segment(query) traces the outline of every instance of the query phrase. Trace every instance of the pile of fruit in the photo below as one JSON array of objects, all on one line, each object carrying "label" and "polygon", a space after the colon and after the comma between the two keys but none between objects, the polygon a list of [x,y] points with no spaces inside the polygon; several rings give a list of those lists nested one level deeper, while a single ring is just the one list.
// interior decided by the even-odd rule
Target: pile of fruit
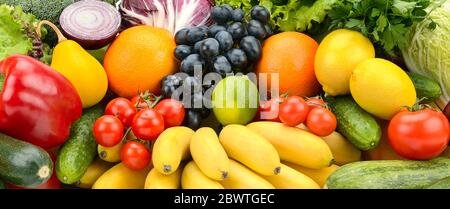
[{"label": "pile of fruit", "polygon": [[[25,1],[0,1],[0,37],[0,188],[27,189],[91,188],[96,189],[250,189],[431,188],[450,188],[449,107],[444,109],[440,101],[446,97],[446,86],[433,75],[414,72],[404,65],[401,55],[407,45],[396,38],[428,19],[424,17],[391,15],[402,9],[414,15],[429,12],[426,8],[433,4],[426,0],[395,5],[384,13],[373,6],[370,17],[352,16],[353,20],[347,20],[337,14],[348,12],[353,15],[353,7],[320,0],[312,5],[274,5],[264,0],[243,3],[225,0],[217,0],[214,6],[210,0],[185,0],[187,4],[163,2],[163,11],[149,0],[136,5],[127,0],[115,1],[82,0],[53,4],[51,15],[36,12],[36,8],[51,9],[38,3],[34,9]],[[441,26],[431,21],[427,26],[431,29]]]}]

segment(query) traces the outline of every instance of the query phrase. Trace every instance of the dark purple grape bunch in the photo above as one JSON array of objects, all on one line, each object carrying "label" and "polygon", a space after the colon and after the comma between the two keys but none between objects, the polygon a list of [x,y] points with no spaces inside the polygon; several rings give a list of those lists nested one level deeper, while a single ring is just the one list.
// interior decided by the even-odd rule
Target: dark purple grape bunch
[{"label": "dark purple grape bunch", "polygon": [[[240,72],[245,73],[249,72],[253,64],[260,59],[262,51],[262,41],[272,35],[272,31],[268,24],[270,18],[270,14],[268,10],[261,6],[255,6],[247,16],[250,20],[246,22],[246,16],[243,10],[239,8],[234,9],[225,3],[224,5],[214,7],[211,12],[211,17],[216,23],[208,27],[204,26],[192,27],[179,30],[175,35],[175,39],[177,46],[174,51],[174,55],[180,62],[180,71],[188,76],[183,78],[176,75],[170,75],[164,78],[161,83],[162,95],[167,98],[172,96],[176,89],[190,90],[190,98],[179,98],[184,102],[189,101],[192,106],[207,101],[211,101],[211,98],[206,98],[205,92],[214,87],[215,83],[203,83],[194,70],[201,69],[203,76],[211,71],[219,74],[224,78],[227,74]],[[203,119],[207,118],[210,114],[211,110],[206,107],[191,106],[186,108],[186,113],[184,125],[195,130],[199,128]]]},{"label": "dark purple grape bunch", "polygon": [[211,16],[215,23],[209,27],[205,26],[186,28],[182,29],[176,33],[175,38],[177,46],[174,52],[176,58],[181,61],[180,71],[193,76],[195,67],[200,68],[203,74],[210,72],[215,72],[225,77],[227,74],[241,72],[245,73],[252,69],[252,65],[260,59],[262,51],[261,42],[265,39],[272,35],[272,31],[268,24],[270,17],[270,13],[265,7],[259,6],[254,6],[249,15],[251,20],[247,21],[243,10],[239,8],[234,9],[228,4],[213,7],[211,12]]},{"label": "dark purple grape bunch", "polygon": [[[195,130],[199,128],[203,119],[209,117],[211,110],[203,105],[206,99],[212,99],[210,98],[206,98],[205,93],[207,90],[213,88],[214,82],[206,82],[202,83],[200,79],[194,76],[183,76],[184,74],[175,74],[173,75],[169,75],[164,78],[161,83],[161,93],[164,98],[171,98],[174,94],[180,96],[174,99],[181,101],[185,104],[186,112],[185,120],[184,121],[184,125],[191,128]],[[189,92],[191,94],[186,97],[183,96],[183,93]],[[190,106],[186,106],[188,102]]]}]

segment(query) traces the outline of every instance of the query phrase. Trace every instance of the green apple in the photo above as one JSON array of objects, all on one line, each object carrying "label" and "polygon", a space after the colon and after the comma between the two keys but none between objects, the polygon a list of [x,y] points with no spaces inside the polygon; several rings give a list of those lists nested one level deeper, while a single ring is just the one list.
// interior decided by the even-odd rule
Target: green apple
[{"label": "green apple", "polygon": [[259,96],[257,86],[246,76],[229,76],[219,82],[214,89],[212,95],[212,105],[214,114],[219,122],[223,125],[234,124],[246,124],[252,121],[257,112],[259,101]]}]

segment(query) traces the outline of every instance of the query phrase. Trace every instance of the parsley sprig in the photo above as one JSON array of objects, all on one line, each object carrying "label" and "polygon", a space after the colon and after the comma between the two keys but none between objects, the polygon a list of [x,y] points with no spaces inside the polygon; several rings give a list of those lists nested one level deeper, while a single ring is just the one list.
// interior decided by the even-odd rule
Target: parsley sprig
[{"label": "parsley sprig", "polygon": [[[428,16],[427,8],[432,2],[429,0],[342,0],[336,2],[333,9],[328,12],[328,16],[331,20],[328,30],[340,28],[346,28],[359,31],[368,37],[388,55],[395,56],[399,54],[399,50],[403,49],[406,44],[406,35],[414,23],[421,21]],[[432,30],[436,27],[435,23],[431,22],[429,26]]]}]

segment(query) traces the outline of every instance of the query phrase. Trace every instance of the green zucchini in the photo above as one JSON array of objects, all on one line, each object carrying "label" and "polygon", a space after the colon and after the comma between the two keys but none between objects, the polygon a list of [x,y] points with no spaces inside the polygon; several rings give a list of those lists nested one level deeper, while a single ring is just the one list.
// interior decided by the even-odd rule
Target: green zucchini
[{"label": "green zucchini", "polygon": [[408,74],[414,84],[417,95],[417,99],[418,97],[420,99],[425,98],[421,101],[426,102],[432,102],[434,101],[442,95],[442,92],[439,84],[435,81],[429,78],[416,73],[408,72]]},{"label": "green zucchini", "polygon": [[334,189],[421,189],[440,179],[450,176],[450,157],[443,157],[427,161],[393,160],[363,161],[347,164],[341,167],[328,177],[326,184],[327,188]]},{"label": "green zucchini", "polygon": [[337,97],[325,97],[326,101],[331,108],[337,119],[337,130],[342,134],[354,145],[361,150],[369,150],[374,148],[378,146],[381,136],[381,129],[374,117],[373,117],[368,113],[360,107],[358,105],[351,96],[341,96]]},{"label": "green zucchini", "polygon": [[24,187],[33,187],[38,186],[46,182],[51,177],[53,170],[53,163],[48,153],[41,148],[31,144],[11,137],[0,132],[0,178],[12,184]]},{"label": "green zucchini", "polygon": [[56,167],[56,174],[58,179],[63,183],[68,184],[72,184],[80,180],[95,157],[97,152],[97,145],[92,132],[93,125],[96,119],[100,117],[103,113],[103,105],[97,105],[89,109],[84,110],[83,114],[79,120],[72,125],[69,139],[66,142],[61,148],[58,155],[55,167]]},{"label": "green zucchini", "polygon": [[437,181],[433,183],[426,187],[428,189],[450,189],[450,176],[445,178],[444,178]]}]

